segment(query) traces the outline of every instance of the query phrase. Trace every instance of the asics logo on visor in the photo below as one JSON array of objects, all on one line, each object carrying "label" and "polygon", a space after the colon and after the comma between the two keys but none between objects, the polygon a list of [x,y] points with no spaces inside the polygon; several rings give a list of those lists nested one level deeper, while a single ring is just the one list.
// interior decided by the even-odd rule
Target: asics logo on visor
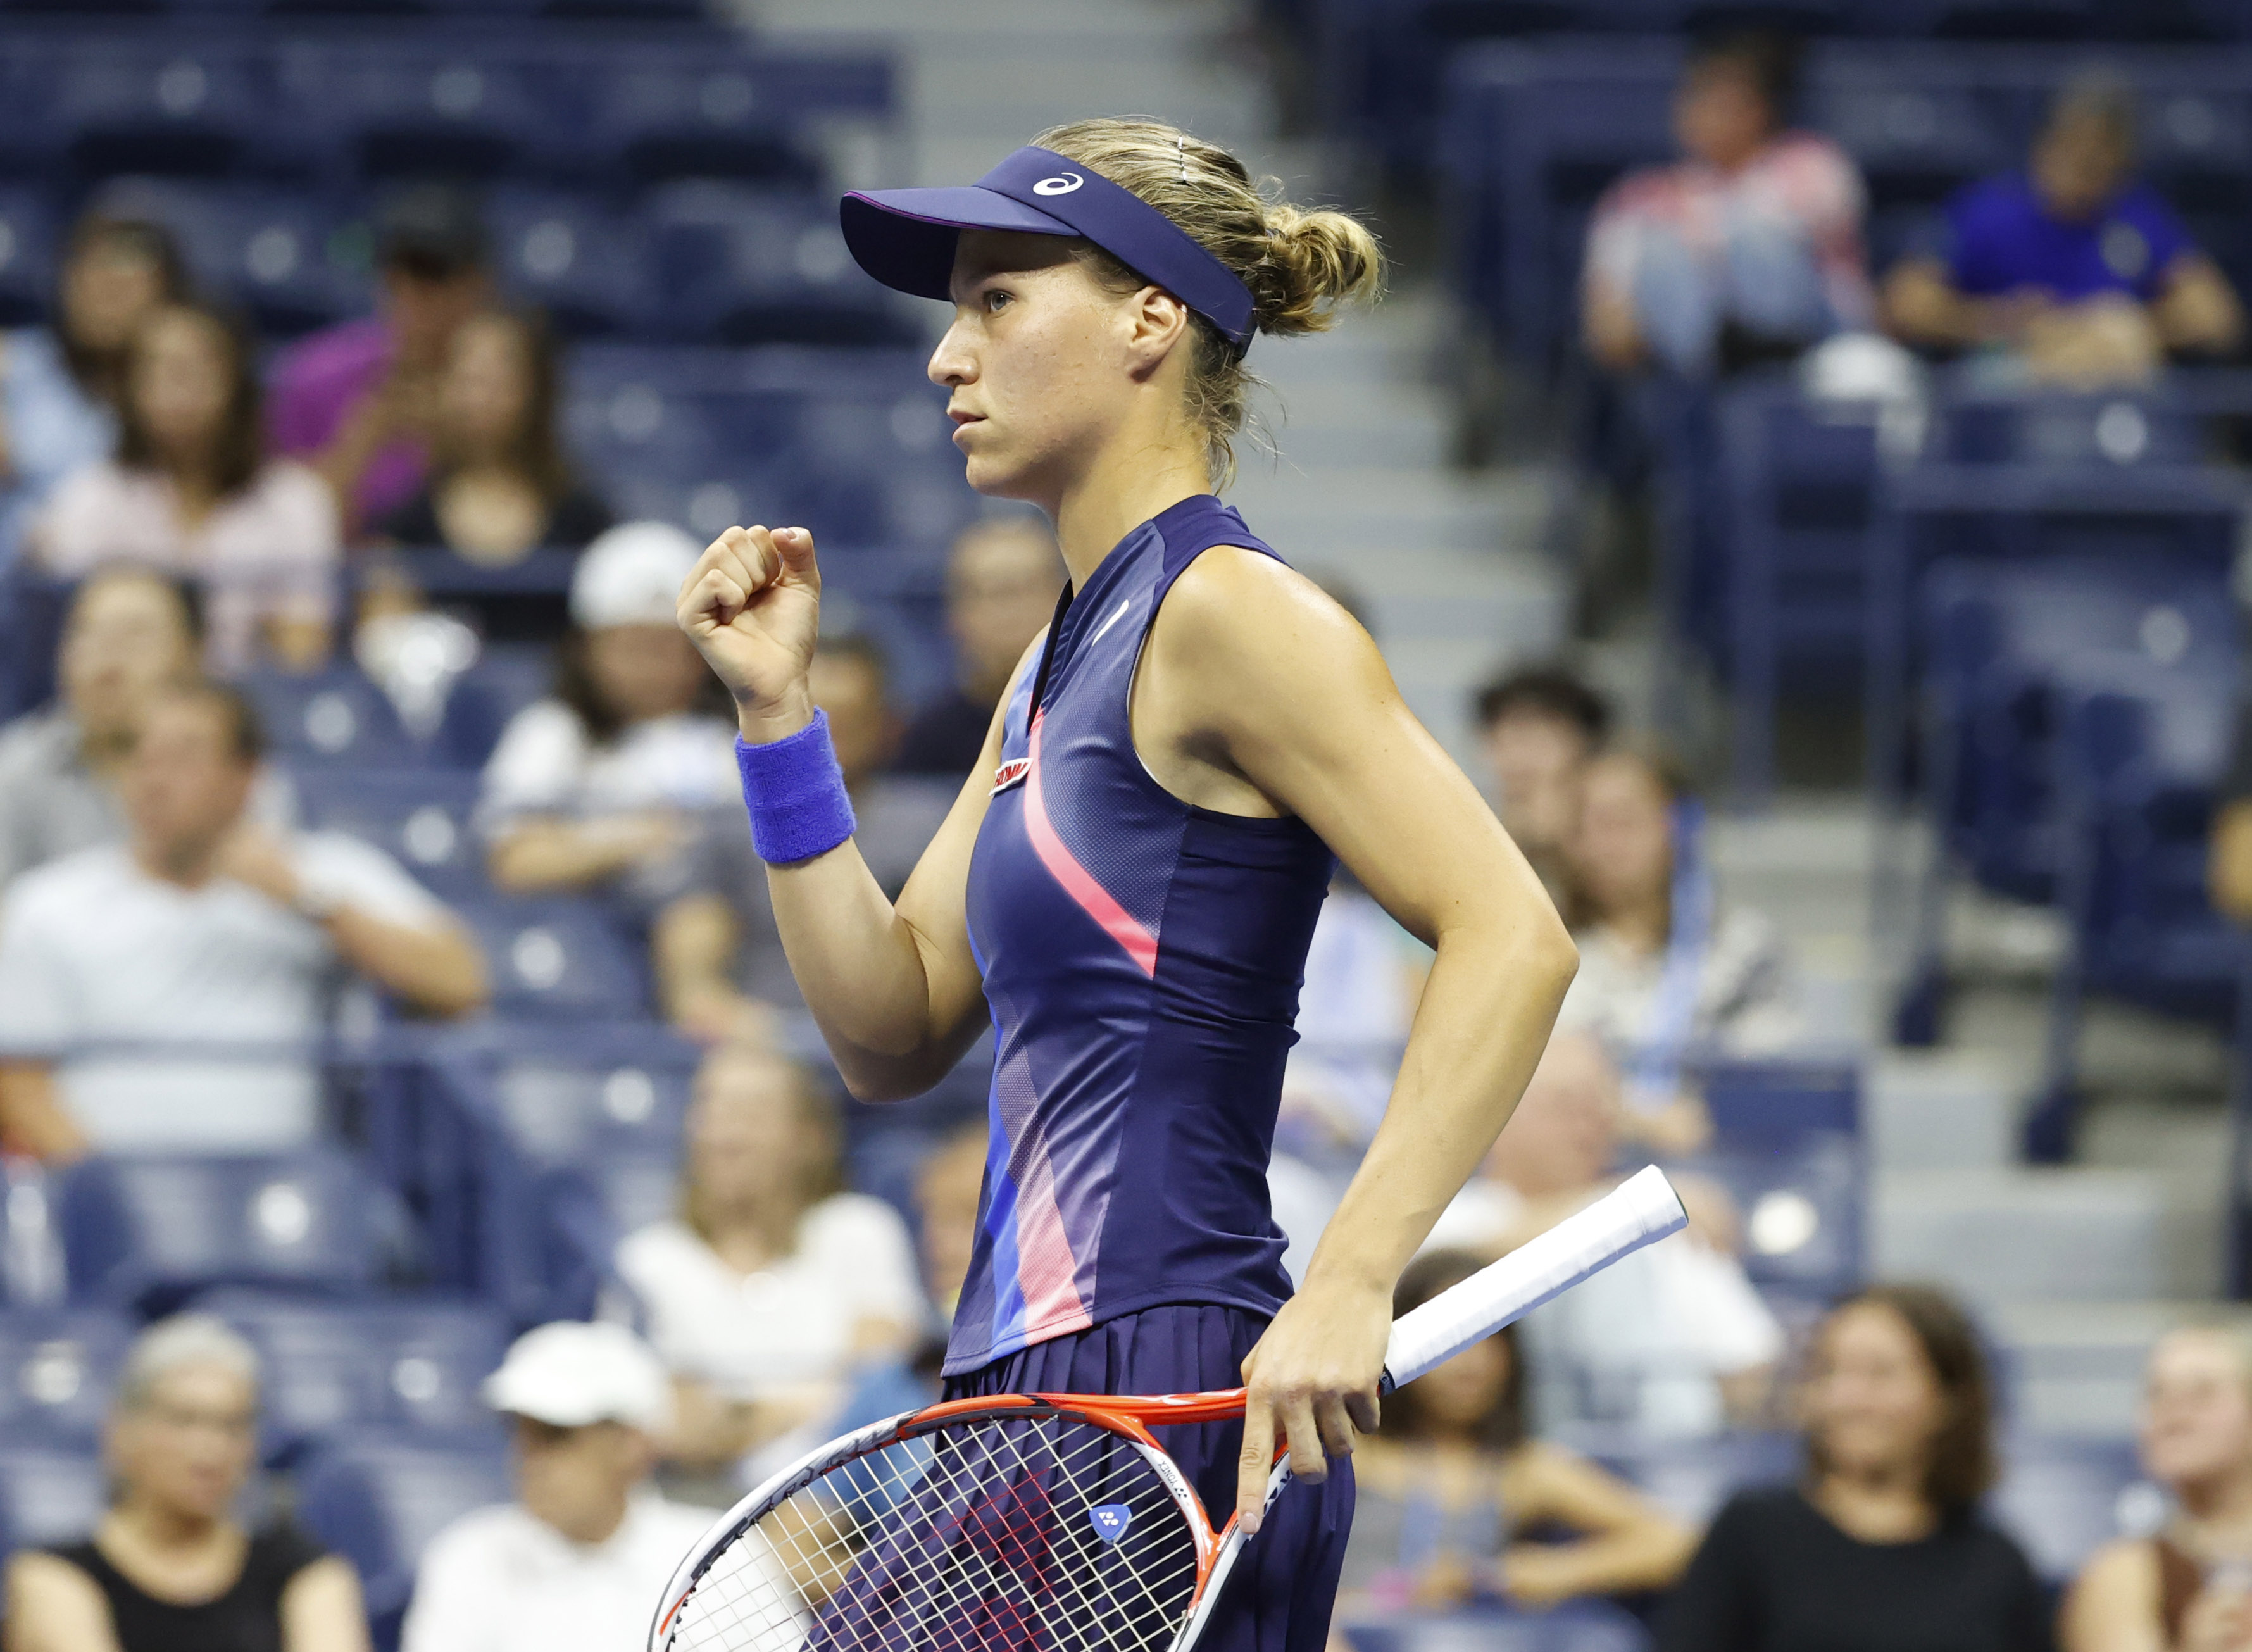
[{"label": "asics logo on visor", "polygon": [[1081,176],[1072,173],[1065,173],[1060,176],[1040,179],[1032,185],[1034,193],[1043,196],[1054,196],[1070,193],[1081,188],[1085,181]]}]

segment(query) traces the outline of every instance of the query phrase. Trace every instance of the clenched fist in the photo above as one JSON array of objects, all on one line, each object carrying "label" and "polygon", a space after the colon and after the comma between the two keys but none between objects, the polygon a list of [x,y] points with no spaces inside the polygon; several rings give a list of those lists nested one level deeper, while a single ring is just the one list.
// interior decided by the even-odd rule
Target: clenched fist
[{"label": "clenched fist", "polygon": [[707,548],[685,582],[678,605],[678,623],[733,696],[743,738],[754,744],[781,739],[809,725],[814,713],[806,677],[817,638],[820,580],[811,536],[804,528],[731,527]]}]

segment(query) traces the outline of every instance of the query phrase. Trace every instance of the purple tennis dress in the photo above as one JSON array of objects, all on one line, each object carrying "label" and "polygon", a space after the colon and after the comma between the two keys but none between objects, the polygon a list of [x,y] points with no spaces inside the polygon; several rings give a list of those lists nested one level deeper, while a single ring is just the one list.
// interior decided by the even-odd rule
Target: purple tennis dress
[{"label": "purple tennis dress", "polygon": [[[1303,821],[1235,816],[1193,807],[1170,795],[1143,767],[1129,733],[1129,693],[1150,626],[1172,582],[1204,549],[1227,544],[1273,555],[1234,512],[1207,494],[1180,502],[1128,534],[1060,613],[1040,667],[1015,688],[1004,718],[1002,761],[969,873],[968,925],[996,1030],[990,1147],[976,1247],[947,1350],[949,1398],[1012,1392],[1172,1392],[1235,1386],[1241,1360],[1291,1290],[1264,1179],[1306,952],[1333,865],[1328,849]],[[1199,1644],[1232,1652],[1321,1652],[1353,1502],[1350,1468],[1340,1462],[1324,1483],[1289,1488],[1239,1563]],[[1240,1423],[1160,1430],[1163,1440],[1218,1521],[1234,1506]]]}]

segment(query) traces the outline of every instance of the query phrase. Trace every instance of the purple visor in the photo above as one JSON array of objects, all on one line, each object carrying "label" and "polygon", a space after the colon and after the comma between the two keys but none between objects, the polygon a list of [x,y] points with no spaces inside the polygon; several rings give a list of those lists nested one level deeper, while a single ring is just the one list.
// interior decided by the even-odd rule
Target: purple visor
[{"label": "purple visor", "polygon": [[840,203],[840,220],[846,244],[861,267],[883,284],[921,297],[948,300],[958,231],[965,227],[1079,237],[1092,242],[1204,316],[1234,344],[1247,346],[1253,334],[1255,304],[1250,292],[1234,273],[1157,209],[1092,170],[1054,151],[1030,146],[1016,150],[973,185],[850,192]]}]

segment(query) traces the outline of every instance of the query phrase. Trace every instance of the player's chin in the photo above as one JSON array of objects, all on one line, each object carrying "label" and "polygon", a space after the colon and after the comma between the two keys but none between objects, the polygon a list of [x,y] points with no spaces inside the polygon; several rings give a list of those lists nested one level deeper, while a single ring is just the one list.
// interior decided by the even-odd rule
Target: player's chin
[{"label": "player's chin", "polygon": [[997,497],[1015,497],[1022,483],[1025,469],[997,443],[990,443],[990,437],[974,438],[972,442],[963,442],[958,435],[956,439],[965,449],[965,477],[972,489],[982,495]]}]

